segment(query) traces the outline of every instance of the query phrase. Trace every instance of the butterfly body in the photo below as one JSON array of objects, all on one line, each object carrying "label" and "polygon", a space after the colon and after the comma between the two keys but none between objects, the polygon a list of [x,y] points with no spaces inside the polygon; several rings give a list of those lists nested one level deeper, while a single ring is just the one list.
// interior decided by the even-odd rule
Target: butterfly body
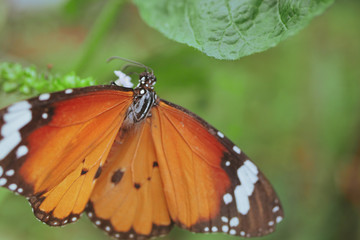
[{"label": "butterfly body", "polygon": [[77,221],[84,210],[93,223],[117,239],[144,239],[169,233],[174,224],[194,232],[207,233],[218,232],[247,237],[264,235],[274,231],[276,223],[281,221],[283,217],[282,207],[275,192],[266,178],[243,152],[219,131],[191,112],[179,106],[158,98],[154,90],[156,79],[153,73],[145,72],[140,75],[139,85],[134,89],[120,87],[115,85],[68,89],[64,91],[40,96],[14,104],[0,111],[0,185],[28,198],[33,208],[36,217],[51,226],[58,226]]},{"label": "butterfly body", "polygon": [[150,112],[152,107],[158,103],[156,92],[154,90],[153,86],[156,82],[156,77],[152,74],[145,72],[140,75],[140,80],[138,86],[134,90],[133,101],[127,112],[126,117],[124,121],[124,128],[131,127],[132,124],[137,123],[141,121],[147,117]]}]

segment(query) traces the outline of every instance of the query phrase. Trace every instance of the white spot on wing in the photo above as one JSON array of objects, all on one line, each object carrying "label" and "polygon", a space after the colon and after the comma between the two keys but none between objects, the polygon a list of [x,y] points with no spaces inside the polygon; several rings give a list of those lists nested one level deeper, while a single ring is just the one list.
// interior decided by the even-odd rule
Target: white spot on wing
[{"label": "white spot on wing", "polygon": [[227,233],[229,231],[229,227],[227,225],[223,225],[222,227],[222,231],[225,233]]},{"label": "white spot on wing", "polygon": [[209,227],[205,227],[204,230],[206,232],[210,231],[209,230]]},{"label": "white spot on wing", "polygon": [[[280,208],[279,207],[279,206],[275,206],[272,210],[273,213],[277,212],[277,210],[278,212]],[[0,174],[0,176],[1,176],[1,175]]]},{"label": "white spot on wing", "polygon": [[230,161],[226,161],[225,164],[226,166],[230,166]]},{"label": "white spot on wing", "polygon": [[2,176],[4,171],[2,167],[0,165],[0,178]]},{"label": "white spot on wing", "polygon": [[50,94],[48,93],[44,93],[40,95],[39,98],[40,101],[44,101],[49,99],[50,98]]},{"label": "white spot on wing", "polygon": [[14,191],[17,189],[17,185],[15,184],[11,184],[8,186],[9,190]]},{"label": "white spot on wing", "polygon": [[[5,122],[10,122],[16,120],[22,116],[24,111],[23,109],[22,111],[8,112],[5,114],[4,114],[3,118]],[[29,110],[24,110],[27,111]]]},{"label": "white spot on wing", "polygon": [[226,223],[228,222],[228,218],[224,216],[223,217],[222,215],[221,220]]},{"label": "white spot on wing", "polygon": [[105,229],[108,233],[111,229],[109,226],[106,226]]},{"label": "white spot on wing", "polygon": [[20,130],[23,127],[30,122],[32,118],[32,114],[30,110],[25,110],[20,112],[22,113],[22,114],[18,116],[18,118],[11,120],[13,121],[5,122],[1,129],[1,135],[5,137],[5,138],[15,132]]},{"label": "white spot on wing", "polygon": [[224,138],[224,134],[222,132],[218,131],[217,134],[220,138]]},{"label": "white spot on wing", "polygon": [[244,165],[246,165],[253,173],[257,175],[258,174],[258,170],[254,163],[253,164],[250,160],[246,160],[244,163]]},{"label": "white spot on wing", "polygon": [[65,94],[71,94],[73,91],[73,89],[66,89],[65,92]]},{"label": "white spot on wing", "polygon": [[11,169],[5,172],[7,173],[4,173],[8,176],[13,176],[15,172],[13,169]]},{"label": "white spot on wing", "polygon": [[231,229],[229,233],[232,235],[235,235],[236,234],[236,230],[232,229]]},{"label": "white spot on wing", "polygon": [[0,186],[4,186],[7,182],[7,179],[5,178],[0,178]]},{"label": "white spot on wing", "polygon": [[211,228],[212,232],[217,232],[218,230],[219,229],[215,226],[214,226]]},{"label": "white spot on wing", "polygon": [[17,192],[20,193],[24,192],[23,191],[23,189],[22,188],[18,188]]},{"label": "white spot on wing", "polygon": [[43,113],[42,116],[43,119],[47,119],[48,118],[48,114],[47,113]]},{"label": "white spot on wing", "polygon": [[26,101],[22,101],[14,104],[7,108],[7,113],[5,113],[3,118],[5,123],[1,128],[1,134],[4,138],[0,142],[0,161],[7,156],[21,141],[20,129],[30,122],[32,118],[32,113],[30,109],[31,107],[30,103]]},{"label": "white spot on wing", "polygon": [[251,161],[247,160],[246,160],[242,166],[237,170],[237,174],[240,181],[240,185],[236,186],[234,193],[238,212],[244,215],[247,214],[250,209],[250,205],[249,198],[252,194],[255,188],[255,184],[258,180],[258,179],[257,175],[258,171],[256,167]]},{"label": "white spot on wing", "polygon": [[11,135],[6,137],[0,141],[0,161],[6,157],[21,141],[21,136],[19,132],[15,132]]},{"label": "white spot on wing", "polygon": [[240,148],[234,145],[233,147],[233,151],[237,153],[238,154],[242,153],[241,152]]},{"label": "white spot on wing", "polygon": [[281,222],[283,218],[280,216],[279,215],[276,219],[277,224],[278,223]]},{"label": "white spot on wing", "polygon": [[250,208],[250,204],[249,201],[248,196],[245,189],[242,185],[237,185],[234,191],[236,202],[236,204],[238,212],[244,215],[247,214]]},{"label": "white spot on wing", "polygon": [[92,218],[93,217],[93,213],[91,212],[89,212],[88,215],[89,218]]},{"label": "white spot on wing", "polygon": [[254,190],[254,185],[258,180],[258,179],[257,175],[253,175],[255,174],[249,170],[245,164],[244,165],[239,168],[238,167],[237,173],[239,181],[240,179],[241,186],[245,188],[247,195],[247,196],[251,196]]},{"label": "white spot on wing", "polygon": [[273,221],[269,221],[268,224],[269,226],[273,226],[274,224],[274,222]]},{"label": "white spot on wing", "polygon": [[241,231],[240,234],[241,236],[245,236],[245,232],[243,231]]},{"label": "white spot on wing", "polygon": [[77,220],[77,217],[74,217],[70,220],[73,222]]},{"label": "white spot on wing", "polygon": [[28,152],[28,148],[24,145],[23,145],[19,147],[16,152],[16,156],[18,159],[27,154]]},{"label": "white spot on wing", "polygon": [[9,112],[13,112],[29,109],[31,108],[31,104],[27,101],[20,101],[22,102],[18,102],[8,107],[7,110]]},{"label": "white spot on wing", "polygon": [[229,225],[230,223],[230,227],[237,227],[239,224],[239,219],[236,217],[234,217],[230,220]]},{"label": "white spot on wing", "polygon": [[95,223],[96,225],[100,225],[102,223],[100,222],[102,221],[99,220],[95,221]]},{"label": "white spot on wing", "polygon": [[226,193],[223,197],[224,203],[227,205],[232,202],[232,195],[228,193]]}]

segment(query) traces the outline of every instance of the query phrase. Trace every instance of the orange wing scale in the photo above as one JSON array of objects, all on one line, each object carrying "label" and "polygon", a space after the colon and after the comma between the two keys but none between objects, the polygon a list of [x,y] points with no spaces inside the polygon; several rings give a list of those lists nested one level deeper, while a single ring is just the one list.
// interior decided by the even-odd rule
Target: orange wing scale
[{"label": "orange wing scale", "polygon": [[168,211],[163,189],[163,184],[161,180],[150,129],[150,119],[146,119],[145,123],[138,127],[127,132],[123,138],[119,138],[115,141],[103,170],[103,173],[98,180],[90,199],[90,206],[87,213],[94,223],[115,237],[128,238],[147,237],[156,236],[167,233],[170,229],[172,224]]},{"label": "orange wing scale", "polygon": [[[44,190],[43,189],[44,194],[39,197],[45,199],[34,213],[37,214],[52,212],[53,217],[60,219],[64,219],[71,214],[78,215],[82,213],[87,203],[95,183],[94,178],[97,171],[100,166],[103,165],[113,142],[118,131],[115,124],[115,128],[108,134],[103,137],[94,149],[90,153],[85,156],[83,161],[79,163],[76,169],[71,171],[60,183],[50,184],[52,181],[57,182],[51,179],[52,175],[49,176],[45,179],[48,179],[46,183],[49,187]],[[61,165],[52,170],[57,171],[56,169],[61,169]],[[46,189],[51,189],[48,192]]]},{"label": "orange wing scale", "polygon": [[276,223],[282,220],[283,214],[281,206],[275,192],[268,181],[244,153],[221,133],[196,115],[174,104],[162,100],[152,110],[152,133],[167,202],[171,218],[177,225],[194,232],[220,232],[248,237],[255,236],[261,236],[273,231]]},{"label": "orange wing scale", "polygon": [[[0,146],[4,151],[0,157],[0,184],[29,198],[37,218],[50,225],[57,226],[76,221],[85,208],[91,220],[110,235],[119,239],[144,239],[168,233],[174,224],[194,232],[222,232],[234,235],[247,236],[261,236],[274,230],[275,222],[280,222],[283,216],[282,209],[275,192],[268,181],[244,153],[221,133],[194,114],[174,104],[153,97],[151,104],[147,105],[142,102],[152,100],[138,98],[145,90],[141,88],[133,100],[133,90],[114,86],[99,86],[69,90],[51,94],[44,94],[30,100],[21,102],[0,111]],[[126,124],[122,124],[132,103],[131,114],[139,113],[141,121],[137,122],[132,118],[127,118]],[[147,73],[152,78],[146,82],[142,76],[139,83],[152,90],[154,75]]]},{"label": "orange wing scale", "polygon": [[77,94],[72,95],[61,92],[50,94],[48,101],[40,101],[36,98],[29,100],[29,104],[33,102],[37,104],[32,105],[32,117],[41,119],[34,124],[42,124],[29,134],[24,136],[20,145],[26,146],[27,151],[24,158],[14,160],[4,159],[8,164],[5,169],[16,169],[15,177],[22,179],[17,184],[19,188],[25,189],[19,192],[28,197],[33,207],[35,215],[41,220],[50,225],[62,225],[72,221],[76,221],[85,208],[96,181],[94,179],[99,167],[104,164],[111,147],[125,117],[125,113],[132,101],[133,91],[117,91],[111,86],[106,89],[99,87],[92,87],[72,90]]},{"label": "orange wing scale", "polygon": [[[56,113],[50,124],[37,130],[27,138],[29,149],[28,158],[20,170],[20,173],[26,182],[32,184],[35,192],[41,192],[46,190],[55,185],[77,167],[91,151],[109,136],[113,137],[114,133],[110,133],[118,130],[122,123],[127,106],[120,105],[109,111],[104,112],[95,118],[89,119],[82,119],[83,123],[68,125],[52,125],[53,120],[56,124],[57,120]],[[54,171],[59,173],[54,176],[51,176]],[[54,139],[61,139],[61,141],[54,141]],[[114,112],[118,112],[123,114],[114,114]]]},{"label": "orange wing scale", "polygon": [[229,177],[226,175],[225,171],[220,168],[220,164],[224,149],[223,145],[217,144],[217,139],[212,135],[194,118],[160,101],[159,107],[155,107],[152,113],[152,131],[157,153],[161,175],[164,185],[164,190],[172,219],[184,228],[191,229],[194,224],[200,221],[211,221],[220,211],[220,203],[222,196],[230,185]]},{"label": "orange wing scale", "polygon": [[128,110],[127,109],[131,103],[133,94],[132,91],[125,92],[121,91],[107,90],[93,92],[89,95],[85,95],[80,96],[64,101],[55,102],[54,106],[55,112],[54,116],[49,124],[50,126],[63,127],[77,124],[86,122],[92,119],[96,119],[100,115],[106,112],[111,111],[112,115],[116,116],[119,114],[114,114],[113,110],[120,113],[124,116],[122,109]]}]

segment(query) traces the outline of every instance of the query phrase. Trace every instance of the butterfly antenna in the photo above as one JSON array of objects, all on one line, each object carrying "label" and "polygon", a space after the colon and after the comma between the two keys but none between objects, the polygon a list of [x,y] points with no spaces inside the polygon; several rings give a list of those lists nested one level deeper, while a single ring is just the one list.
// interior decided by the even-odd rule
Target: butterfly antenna
[{"label": "butterfly antenna", "polygon": [[116,56],[114,56],[109,58],[108,57],[107,62],[113,61],[111,60],[117,59],[127,62],[131,63],[126,65],[123,67],[123,71],[124,70],[129,67],[132,66],[142,67],[146,69],[147,72],[149,72],[149,68],[153,74],[153,69],[141,63],[128,59]]},{"label": "butterfly antenna", "polygon": [[130,72],[126,74],[130,76],[131,75],[135,75],[139,76],[141,75],[137,72]]},{"label": "butterfly antenna", "polygon": [[125,72],[126,69],[132,66],[135,66],[132,64],[127,64],[123,66],[121,70],[123,72]]}]

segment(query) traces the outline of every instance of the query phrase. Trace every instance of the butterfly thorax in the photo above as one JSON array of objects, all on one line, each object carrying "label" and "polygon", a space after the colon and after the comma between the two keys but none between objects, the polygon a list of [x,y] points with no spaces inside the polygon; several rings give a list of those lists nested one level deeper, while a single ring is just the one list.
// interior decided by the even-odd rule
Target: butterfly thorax
[{"label": "butterfly thorax", "polygon": [[124,123],[129,127],[134,124],[140,122],[148,116],[152,107],[156,104],[157,100],[157,96],[154,90],[154,86],[156,82],[156,78],[153,73],[145,72],[140,74],[139,83],[134,90],[133,102],[128,109]]}]

